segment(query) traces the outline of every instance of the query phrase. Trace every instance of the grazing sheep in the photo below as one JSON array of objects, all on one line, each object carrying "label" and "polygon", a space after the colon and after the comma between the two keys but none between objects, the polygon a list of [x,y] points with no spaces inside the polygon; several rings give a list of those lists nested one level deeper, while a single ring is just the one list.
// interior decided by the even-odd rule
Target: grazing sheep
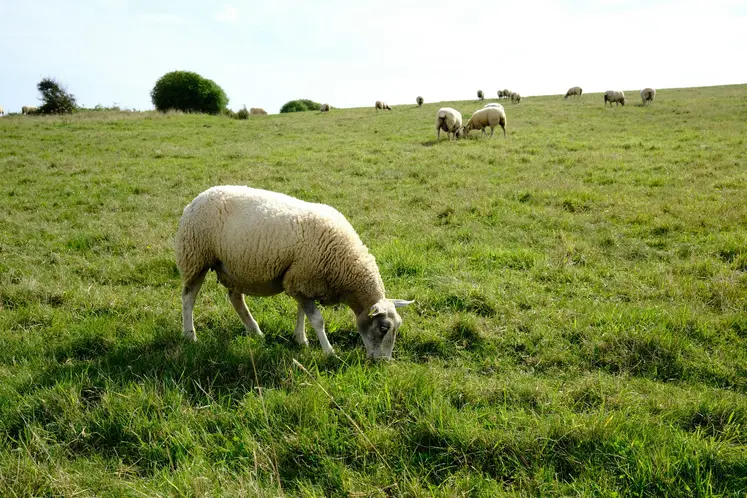
[{"label": "grazing sheep", "polygon": [[326,103],[321,105],[320,112],[323,113],[328,112],[331,110],[331,106],[328,104]]},{"label": "grazing sheep", "polygon": [[483,135],[486,135],[485,128],[490,127],[491,131],[490,137],[493,136],[495,126],[500,125],[504,133],[504,139],[506,136],[506,126],[507,122],[504,108],[499,104],[485,106],[485,107],[476,111],[471,117],[464,128],[465,135],[474,130],[481,130]]},{"label": "grazing sheep", "polygon": [[298,302],[294,339],[299,344],[308,345],[304,320],[308,317],[326,355],[335,353],[325,334],[323,317],[314,302],[327,304],[344,303],[353,310],[357,318],[357,327],[367,351],[367,356],[376,359],[390,359],[397,331],[402,321],[395,309],[413,302],[385,299],[385,289],[375,260],[345,217],[332,207],[322,204],[310,203],[279,193],[242,186],[215,186],[201,193],[184,209],[175,239],[176,261],[183,280],[182,301],[183,330],[185,338],[196,341],[193,312],[196,297],[208,271],[215,271],[219,280],[228,290],[228,297],[248,332],[262,336],[262,332],[246,306],[244,295],[269,296],[285,292]]},{"label": "grazing sheep", "polygon": [[264,109],[260,108],[250,108],[250,114],[255,115],[267,115],[267,113]]},{"label": "grazing sheep", "polygon": [[515,103],[520,103],[522,98],[519,93],[515,92],[511,92],[510,95],[511,101]]},{"label": "grazing sheep", "polygon": [[479,100],[484,100],[484,94],[482,90],[478,90],[477,92],[477,96]]},{"label": "grazing sheep", "polygon": [[566,99],[570,96],[576,96],[580,98],[582,94],[582,88],[578,86],[577,86],[569,88],[564,98]]},{"label": "grazing sheep", "polygon": [[423,106],[424,100],[422,96],[418,96],[416,99],[416,102],[419,107]]},{"label": "grazing sheep", "polygon": [[22,114],[27,114],[25,115],[33,114],[37,111],[37,107],[33,106],[23,106],[22,109]]},{"label": "grazing sheep", "polygon": [[451,140],[453,135],[453,139],[462,138],[464,135],[462,124],[462,117],[460,112],[452,108],[444,107],[437,112],[436,120],[437,140],[440,140],[440,132],[443,131],[447,132],[447,137]]},{"label": "grazing sheep", "polygon": [[609,90],[604,93],[604,99],[605,107],[608,101],[610,104],[615,103],[617,107],[617,105],[621,104],[624,106],[626,102],[625,96],[623,91],[617,91]]},{"label": "grazing sheep", "polygon": [[640,91],[640,93],[644,107],[647,103],[650,103],[654,101],[656,94],[656,90],[652,88],[646,88]]},{"label": "grazing sheep", "polygon": [[376,110],[380,110],[378,109],[385,110],[392,110],[391,108],[386,102],[382,101],[376,101],[375,106]]}]

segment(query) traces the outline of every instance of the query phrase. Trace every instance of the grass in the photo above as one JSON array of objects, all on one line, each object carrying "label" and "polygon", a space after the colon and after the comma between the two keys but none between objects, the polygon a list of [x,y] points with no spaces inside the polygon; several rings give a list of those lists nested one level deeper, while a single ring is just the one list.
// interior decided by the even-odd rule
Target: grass
[{"label": "grass", "polygon": [[[476,101],[400,106],[384,114],[369,108],[258,117],[243,121],[204,115],[98,112],[65,117],[9,117],[0,122],[0,496],[606,496],[743,496],[747,490],[747,178],[747,85],[659,91],[652,106],[630,105],[604,109],[601,95],[530,97],[518,105],[506,104],[509,137],[435,143],[434,115],[439,107],[451,104],[467,116],[482,105]],[[346,215],[376,257],[390,297],[411,299],[391,364],[369,364],[347,308],[323,309],[339,361],[324,358],[316,341],[305,351],[292,343],[296,305],[285,296],[247,300],[266,337],[263,341],[248,337],[214,277],[210,276],[196,304],[197,345],[181,340],[179,284],[171,243],[182,208],[201,191],[216,184],[247,184],[333,205]]]}]

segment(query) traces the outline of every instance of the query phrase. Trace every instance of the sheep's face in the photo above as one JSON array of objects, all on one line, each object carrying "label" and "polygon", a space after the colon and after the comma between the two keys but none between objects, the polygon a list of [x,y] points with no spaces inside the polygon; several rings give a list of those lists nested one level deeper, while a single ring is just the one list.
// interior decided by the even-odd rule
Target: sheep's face
[{"label": "sheep's face", "polygon": [[469,126],[467,127],[459,127],[455,133],[456,138],[460,139],[463,138],[467,138],[470,130]]},{"label": "sheep's face", "polygon": [[412,301],[382,299],[357,316],[358,331],[362,338],[367,352],[367,357],[376,360],[390,360],[392,353],[397,332],[402,321],[395,308],[409,305]]}]

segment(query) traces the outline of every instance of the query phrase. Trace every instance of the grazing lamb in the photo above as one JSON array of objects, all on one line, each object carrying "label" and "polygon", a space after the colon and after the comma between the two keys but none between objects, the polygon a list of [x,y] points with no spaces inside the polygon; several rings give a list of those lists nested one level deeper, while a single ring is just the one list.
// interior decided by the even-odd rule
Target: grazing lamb
[{"label": "grazing lamb", "polygon": [[617,107],[617,105],[621,104],[624,106],[626,102],[625,96],[623,91],[617,91],[607,90],[604,95],[604,101],[605,107],[608,101],[611,107],[612,103],[615,103]]},{"label": "grazing lamb", "polygon": [[375,106],[376,110],[380,110],[378,109],[385,110],[392,110],[391,108],[386,102],[382,101],[376,101]]},{"label": "grazing lamb", "polygon": [[331,110],[331,106],[330,105],[325,103],[326,104],[322,104],[320,111],[322,113],[328,112]]},{"label": "grazing lamb", "polygon": [[22,114],[26,114],[26,115],[30,114],[34,114],[37,110],[37,107],[33,106],[23,106],[22,109]]},{"label": "grazing lamb", "polygon": [[423,106],[424,100],[422,96],[418,96],[416,99],[416,102],[419,107]]},{"label": "grazing lamb", "polygon": [[440,132],[443,131],[447,132],[447,137],[451,140],[453,135],[453,139],[462,138],[464,135],[464,131],[462,125],[462,117],[460,112],[452,108],[444,107],[437,112],[436,120],[437,140],[440,140]]},{"label": "grazing lamb", "polygon": [[647,103],[650,103],[654,101],[656,94],[656,90],[652,88],[646,88],[640,91],[640,93],[644,107]]},{"label": "grazing lamb", "polygon": [[250,108],[250,114],[255,115],[267,115],[267,113],[264,109],[260,108]]},{"label": "grazing lamb", "polygon": [[490,127],[491,130],[490,137],[493,136],[495,126],[500,125],[504,133],[504,139],[506,136],[506,116],[504,108],[499,104],[489,105],[476,111],[471,117],[463,129],[467,135],[472,130],[481,130],[483,135],[486,135],[485,128]]},{"label": "grazing lamb", "polygon": [[512,102],[516,103],[520,103],[522,98],[519,93],[515,92],[511,92],[510,97]]},{"label": "grazing lamb", "polygon": [[186,207],[180,220],[175,240],[176,260],[184,284],[182,294],[183,331],[185,338],[196,341],[193,312],[196,297],[208,271],[215,271],[218,279],[228,290],[228,297],[248,332],[261,336],[262,332],[246,306],[244,295],[269,296],[284,292],[297,300],[298,307],[294,338],[298,344],[308,345],[304,319],[308,317],[326,355],[335,353],[325,334],[324,321],[315,301],[325,304],[345,303],[353,310],[357,318],[357,327],[367,351],[367,356],[376,359],[390,359],[401,319],[395,309],[413,302],[385,299],[385,289],[374,258],[344,216],[328,205],[307,202],[279,193],[242,186],[215,186],[201,193]]},{"label": "grazing lamb", "polygon": [[576,96],[580,98],[582,94],[582,88],[578,86],[577,86],[569,88],[564,98],[566,99],[570,96]]}]

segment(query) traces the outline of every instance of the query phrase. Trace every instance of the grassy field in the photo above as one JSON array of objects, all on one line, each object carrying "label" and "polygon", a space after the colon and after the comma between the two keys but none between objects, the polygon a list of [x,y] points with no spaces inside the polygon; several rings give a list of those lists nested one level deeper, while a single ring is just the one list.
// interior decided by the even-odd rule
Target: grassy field
[{"label": "grassy field", "polygon": [[[507,103],[508,137],[435,142],[434,115],[441,105],[452,105],[467,117],[483,104],[473,101],[400,106],[384,114],[368,108],[257,117],[242,121],[213,116],[145,113],[90,113],[64,117],[9,117],[0,120],[0,496],[683,496],[745,496],[747,479],[747,85],[658,91],[654,105],[644,108],[633,90],[627,107],[603,108],[601,93],[563,101],[561,96],[525,98],[519,106]],[[401,312],[404,321],[391,363],[369,364],[348,308],[322,309],[339,359],[325,359],[309,327],[311,348],[301,349],[292,341],[296,303],[286,296],[247,299],[267,338],[250,338],[211,273],[197,301],[195,322],[200,343],[188,344],[181,339],[180,282],[173,255],[173,238],[182,208],[203,190],[216,184],[248,184],[335,206],[349,219],[378,261],[389,297],[417,300]]]}]

